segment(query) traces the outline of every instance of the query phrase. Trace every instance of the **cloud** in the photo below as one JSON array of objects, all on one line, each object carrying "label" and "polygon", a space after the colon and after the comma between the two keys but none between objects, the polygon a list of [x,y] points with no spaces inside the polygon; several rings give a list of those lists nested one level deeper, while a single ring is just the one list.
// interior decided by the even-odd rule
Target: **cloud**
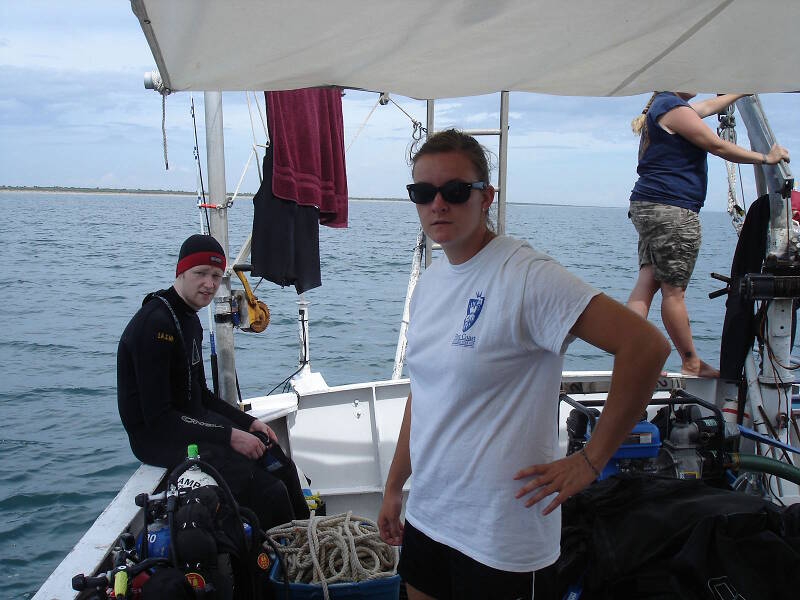
[{"label": "cloud", "polygon": [[79,4],[25,0],[26,2],[4,3],[0,27],[0,37],[10,51],[4,52],[1,63],[5,66],[24,68],[47,68],[75,73],[87,73],[149,68],[154,62],[143,34],[127,2],[84,1]]},{"label": "cloud", "polygon": [[[5,91],[0,101],[0,182],[12,185],[108,185],[195,190],[197,174],[193,156],[194,134],[187,93],[173,95],[166,100],[166,124],[170,171],[163,170],[160,97],[143,88],[142,73],[153,69],[154,60],[129,3],[98,0],[71,3],[33,1],[0,3],[0,87]],[[647,100],[648,94],[624,98],[589,98],[510,93],[509,199],[513,201],[574,202],[576,197],[596,203],[624,204],[635,177],[637,138],[630,133],[629,124]],[[352,195],[399,197],[408,178],[407,154],[413,131],[411,118],[426,124],[426,102],[392,95],[393,102],[376,108],[365,125],[364,121],[378,99],[376,93],[348,90],[343,99],[346,147],[364,123],[363,129],[347,154],[348,184]],[[252,148],[253,136],[244,93],[223,93],[227,188],[234,189]],[[496,128],[499,122],[499,93],[476,97],[436,100],[435,127]],[[779,141],[793,151],[800,147],[800,131],[795,124],[797,94],[771,94],[761,99]],[[203,94],[194,94],[201,159],[206,173]],[[254,192],[259,183],[252,162],[241,189]],[[265,139],[261,120],[253,112],[253,124],[259,144]],[[496,154],[497,138],[480,139]],[[740,121],[739,145],[749,144]],[[710,176],[717,168],[718,159],[710,159]],[[715,182],[708,192],[716,201]],[[263,110],[263,94],[256,94]]]},{"label": "cloud", "polygon": [[632,138],[628,141],[619,141],[607,138],[599,131],[575,131],[543,130],[534,132],[518,133],[510,137],[510,147],[517,150],[538,150],[578,152],[583,154],[602,153],[615,153],[619,152],[635,154],[639,141]]}]

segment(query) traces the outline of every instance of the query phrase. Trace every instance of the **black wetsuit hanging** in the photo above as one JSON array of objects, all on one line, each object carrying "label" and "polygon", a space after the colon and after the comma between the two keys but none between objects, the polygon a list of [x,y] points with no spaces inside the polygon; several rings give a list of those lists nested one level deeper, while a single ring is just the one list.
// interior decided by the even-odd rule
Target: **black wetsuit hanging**
[{"label": "black wetsuit hanging", "polygon": [[[758,330],[758,316],[754,314],[755,302],[742,296],[740,292],[740,282],[747,273],[760,273],[767,253],[768,232],[770,221],[770,196],[766,194],[755,200],[749,208],[736,246],[730,273],[731,283],[726,305],[726,310],[721,338],[720,359],[720,378],[730,380],[741,379],[748,352],[752,352],[754,340]],[[795,299],[792,313],[791,342],[792,348],[794,344],[798,304]]]},{"label": "black wetsuit hanging", "polygon": [[291,200],[276,197],[272,190],[272,178],[273,172],[272,147],[267,147],[263,161],[263,181],[253,199],[254,206],[252,246],[251,251],[252,274],[282,286],[294,285],[298,294],[322,285],[319,249],[319,208],[312,206],[302,206]]},{"label": "black wetsuit hanging", "polygon": [[[216,397],[207,387],[202,358],[203,330],[196,312],[181,299],[173,287],[146,296],[140,309],[128,324],[120,340],[117,359],[118,408],[134,454],[144,463],[171,469],[185,459],[187,444],[197,443],[202,457],[221,472],[239,502],[255,511],[264,528],[308,515],[295,468],[271,474],[261,464],[238,453],[229,446],[233,426],[247,432],[254,418]],[[169,309],[158,296],[169,302]]]}]

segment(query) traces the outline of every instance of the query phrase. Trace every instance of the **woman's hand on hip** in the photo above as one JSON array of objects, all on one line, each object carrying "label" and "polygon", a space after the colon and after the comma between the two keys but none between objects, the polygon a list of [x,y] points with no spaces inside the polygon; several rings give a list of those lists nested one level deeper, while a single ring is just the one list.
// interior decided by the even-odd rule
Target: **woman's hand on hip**
[{"label": "woman's hand on hip", "polygon": [[542,515],[547,515],[573,495],[581,491],[594,481],[597,476],[586,456],[578,452],[550,463],[530,466],[517,472],[513,478],[517,480],[532,478],[516,492],[515,497],[520,499],[530,494],[534,494],[524,500],[525,506],[530,507],[554,493],[558,495],[542,511]]}]

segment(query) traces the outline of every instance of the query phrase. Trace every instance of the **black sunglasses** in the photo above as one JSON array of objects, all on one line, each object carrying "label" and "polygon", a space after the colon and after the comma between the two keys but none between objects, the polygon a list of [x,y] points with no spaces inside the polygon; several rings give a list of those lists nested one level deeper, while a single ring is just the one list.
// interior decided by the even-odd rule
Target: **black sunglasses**
[{"label": "black sunglasses", "polygon": [[488,185],[484,182],[464,182],[456,180],[451,180],[439,187],[427,182],[407,184],[407,188],[410,200],[416,204],[427,204],[432,202],[438,193],[441,193],[443,199],[450,204],[460,204],[467,201],[473,189],[485,189]]}]

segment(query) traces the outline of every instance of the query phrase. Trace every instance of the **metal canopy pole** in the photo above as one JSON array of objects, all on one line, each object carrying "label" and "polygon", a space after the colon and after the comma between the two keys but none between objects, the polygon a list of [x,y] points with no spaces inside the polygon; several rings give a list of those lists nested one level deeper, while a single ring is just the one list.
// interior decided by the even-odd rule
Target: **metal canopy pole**
[{"label": "metal canopy pole", "polygon": [[[794,380],[794,374],[782,365],[790,365],[793,300],[778,298],[770,301],[767,309],[768,327],[766,332],[767,342],[774,360],[770,358],[767,349],[762,350],[761,363],[761,372],[758,378],[761,398],[766,416],[780,438],[787,442],[787,417],[791,419],[791,385]],[[770,214],[768,258],[785,260],[790,258],[789,246],[791,222],[790,195],[793,184],[793,178],[787,165],[782,161],[776,165],[754,165],[758,196],[769,194]],[[776,140],[766,118],[758,96],[754,95],[739,99],[736,104],[746,126],[752,149],[757,152],[767,153]],[[779,495],[796,494],[798,490],[797,486],[784,482],[779,488]],[[762,420],[759,415],[752,414],[754,422]],[[757,402],[751,406],[757,408]]]},{"label": "metal canopy pole", "polygon": [[[218,207],[210,210],[210,233],[218,240],[226,255],[226,263],[230,266],[228,239],[227,207],[224,148],[222,101],[222,93],[217,91],[206,91],[204,95],[206,134],[207,164],[209,191],[209,203]],[[216,328],[216,345],[218,357],[221,399],[236,406],[238,402],[234,355],[233,325],[231,321],[231,294],[230,271],[226,270],[225,275],[214,299]]]},{"label": "metal canopy pole", "polygon": [[501,102],[500,115],[499,141],[498,156],[498,184],[497,213],[497,235],[504,235],[506,228],[506,211],[507,165],[508,131],[509,91],[502,91],[500,95]]},{"label": "metal canopy pole", "polygon": [[[782,161],[776,165],[754,165],[758,196],[769,194],[770,216],[768,255],[782,259],[788,258],[791,221],[790,194],[793,184],[793,178],[787,165]],[[747,129],[752,150],[766,154],[775,142],[775,137],[768,123],[758,96],[754,95],[740,99],[736,103]],[[789,365],[792,299],[776,299],[770,303],[768,310],[770,345],[778,363]],[[788,382],[794,381],[792,372],[777,365],[771,366],[768,361],[762,361],[762,375],[774,383],[777,376],[781,381]]]}]

